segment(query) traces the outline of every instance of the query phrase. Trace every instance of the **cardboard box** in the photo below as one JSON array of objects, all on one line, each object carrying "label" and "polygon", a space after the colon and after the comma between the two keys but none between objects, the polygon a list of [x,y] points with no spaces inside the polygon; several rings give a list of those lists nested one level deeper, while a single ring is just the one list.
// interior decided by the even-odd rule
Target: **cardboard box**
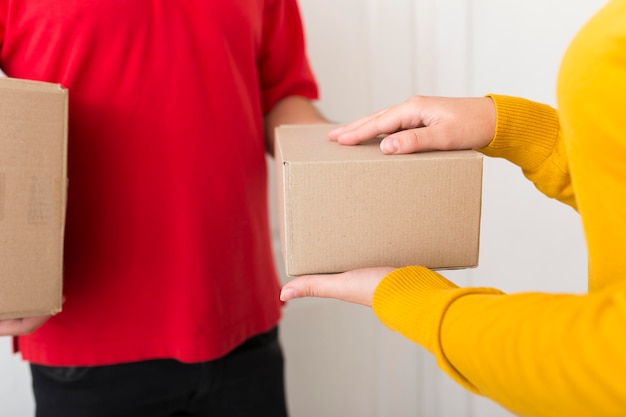
[{"label": "cardboard box", "polygon": [[277,129],[275,151],[278,220],[286,273],[290,276],[317,273],[335,273],[364,267],[421,265],[435,269],[451,269],[475,267],[478,263],[482,183],[482,155],[474,151],[431,152],[407,155],[383,155],[379,148],[379,139],[355,146],[341,145],[328,139],[327,132],[333,126],[314,125],[310,126],[282,126]]},{"label": "cardboard box", "polygon": [[52,314],[61,311],[62,299],[63,240],[65,217],[67,172],[66,168],[67,152],[67,91],[55,84],[14,79],[2,77],[0,81],[0,319],[5,319]]}]

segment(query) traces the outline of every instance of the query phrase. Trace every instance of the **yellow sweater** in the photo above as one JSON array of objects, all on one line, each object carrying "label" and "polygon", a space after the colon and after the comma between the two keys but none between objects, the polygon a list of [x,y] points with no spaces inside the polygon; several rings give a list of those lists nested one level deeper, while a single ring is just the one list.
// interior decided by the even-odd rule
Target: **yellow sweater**
[{"label": "yellow sweater", "polygon": [[496,135],[490,145],[480,150],[486,155],[505,158],[521,167],[525,175],[547,196],[560,200],[578,210],[582,220],[589,254],[589,293],[584,295],[529,293],[506,295],[496,289],[482,288],[459,288],[440,275],[423,267],[402,268],[388,275],[377,288],[373,302],[375,313],[386,325],[426,348],[435,355],[440,366],[458,382],[473,392],[489,397],[513,412],[523,416],[589,417],[626,416],[626,0],[612,0],[574,38],[563,60],[558,83],[558,112],[551,107],[517,98],[493,95],[498,114]]}]

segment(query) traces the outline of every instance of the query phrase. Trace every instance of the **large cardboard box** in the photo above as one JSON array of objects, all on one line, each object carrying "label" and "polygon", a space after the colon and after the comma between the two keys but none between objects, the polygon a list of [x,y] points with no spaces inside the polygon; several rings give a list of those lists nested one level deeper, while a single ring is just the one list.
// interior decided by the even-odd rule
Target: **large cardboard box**
[{"label": "large cardboard box", "polygon": [[22,80],[2,77],[0,81],[0,319],[17,318],[38,315],[53,314],[60,311],[62,302],[62,275],[63,241],[66,199],[67,111],[67,91],[57,84]]},{"label": "large cardboard box", "polygon": [[379,139],[355,146],[345,146],[328,140],[327,132],[333,126],[323,125],[281,126],[276,131],[275,161],[276,165],[278,221],[286,273],[290,276],[315,273],[331,273],[372,266],[394,266],[422,265],[434,269],[451,269],[475,267],[478,263],[482,181],[482,155],[474,151],[431,152],[407,155],[383,155],[379,148]]}]

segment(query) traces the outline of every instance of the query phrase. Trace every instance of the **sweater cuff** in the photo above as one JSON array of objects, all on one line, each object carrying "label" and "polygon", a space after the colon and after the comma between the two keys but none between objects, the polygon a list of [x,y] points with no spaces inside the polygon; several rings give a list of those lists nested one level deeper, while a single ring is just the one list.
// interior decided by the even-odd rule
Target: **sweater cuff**
[{"label": "sweater cuff", "polygon": [[495,136],[491,143],[485,147],[477,150],[487,156],[504,158],[526,170],[532,170],[539,166],[545,159],[549,157],[559,137],[560,126],[557,110],[547,105],[516,97],[490,94],[486,96],[492,98],[496,107],[497,117]]},{"label": "sweater cuff", "polygon": [[473,392],[478,393],[475,387],[460,374],[445,356],[440,336],[442,324],[447,308],[457,299],[465,295],[478,293],[483,294],[502,294],[499,290],[488,288],[460,288],[439,274],[421,266],[411,266],[394,270],[381,281],[374,294],[373,301],[373,310],[382,323],[423,347],[436,356],[439,367],[465,388]]}]

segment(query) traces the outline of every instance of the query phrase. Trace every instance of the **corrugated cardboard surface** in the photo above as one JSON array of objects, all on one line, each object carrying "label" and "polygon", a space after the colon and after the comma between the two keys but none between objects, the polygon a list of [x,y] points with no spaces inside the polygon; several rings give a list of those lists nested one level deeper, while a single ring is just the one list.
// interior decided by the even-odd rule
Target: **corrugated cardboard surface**
[{"label": "corrugated cardboard surface", "polygon": [[314,273],[331,273],[372,266],[394,266],[421,265],[435,269],[476,267],[478,263],[482,182],[482,155],[474,151],[433,152],[408,155],[383,155],[379,148],[379,139],[355,146],[346,146],[327,140],[328,125],[311,126],[283,126],[277,129],[276,147],[278,215],[286,273],[291,276]]},{"label": "corrugated cardboard surface", "polygon": [[67,91],[55,84],[4,78],[0,78],[0,319],[17,318],[38,315],[52,314],[60,311],[62,302],[62,277],[63,239],[66,201],[67,129]]}]

